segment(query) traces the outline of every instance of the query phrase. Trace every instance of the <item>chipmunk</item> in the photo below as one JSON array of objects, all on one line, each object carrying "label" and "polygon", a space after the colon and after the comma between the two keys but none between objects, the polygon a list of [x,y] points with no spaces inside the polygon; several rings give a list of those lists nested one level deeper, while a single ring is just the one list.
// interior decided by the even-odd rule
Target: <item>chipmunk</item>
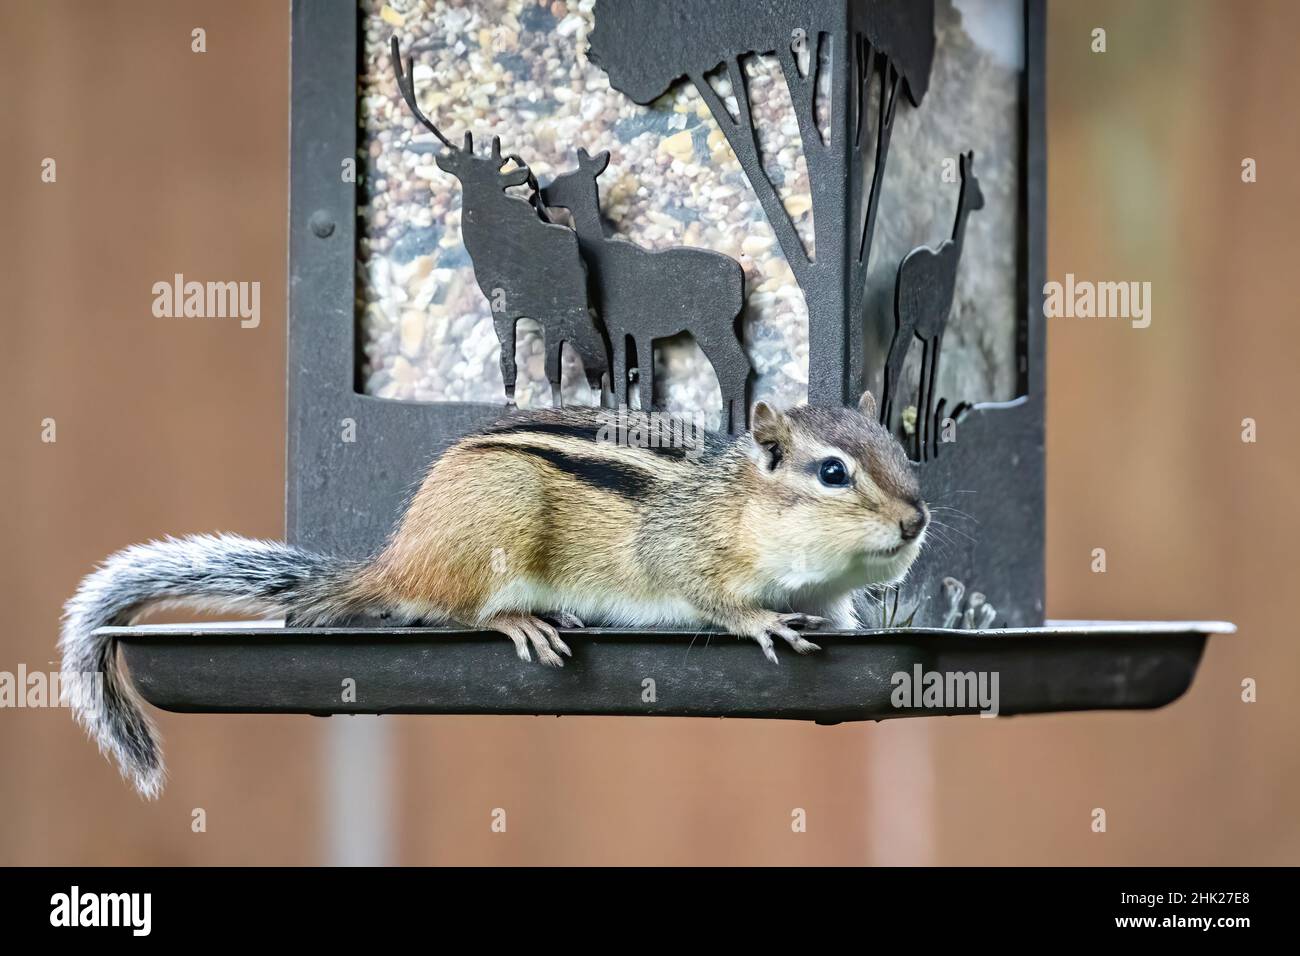
[{"label": "chipmunk", "polygon": [[800,407],[782,412],[761,401],[753,407],[751,432],[734,439],[708,433],[700,448],[638,447],[602,440],[616,414],[589,407],[517,412],[457,442],[433,463],[382,550],[367,562],[332,558],[275,542],[204,534],[137,545],[118,552],[87,577],[66,605],[60,645],[64,675],[103,674],[103,706],[77,709],[77,717],[145,797],[159,794],[164,772],[158,737],[129,681],[117,670],[115,644],[95,630],[129,623],[160,605],[287,615],[299,626],[320,626],[374,614],[398,622],[452,622],[506,634],[520,659],[559,667],[571,652],[555,626],[582,626],[582,621],[628,627],[710,625],[754,640],[774,664],[776,637],[801,654],[820,649],[799,632],[829,622],[838,627],[855,627],[852,594],[869,585],[899,581],[921,549],[930,515],[902,446],[876,420],[875,400],[866,392],[855,409]]}]

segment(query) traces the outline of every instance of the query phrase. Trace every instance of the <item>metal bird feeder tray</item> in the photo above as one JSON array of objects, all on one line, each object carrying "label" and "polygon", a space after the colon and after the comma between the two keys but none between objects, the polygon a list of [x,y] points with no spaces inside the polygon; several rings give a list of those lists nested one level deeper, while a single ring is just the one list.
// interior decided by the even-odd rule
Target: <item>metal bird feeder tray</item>
[{"label": "metal bird feeder tray", "polygon": [[[505,403],[607,402],[706,414],[719,429],[740,431],[753,398],[847,405],[872,388],[884,422],[905,442],[943,525],[900,590],[877,595],[865,630],[819,634],[824,653],[768,664],[749,643],[712,633],[588,628],[565,633],[576,654],[563,670],[522,666],[500,635],[456,628],[134,627],[115,630],[140,693],[161,709],[202,712],[629,714],[802,718],[825,722],[975,712],[975,701],[918,708],[893,696],[897,673],[998,673],[1002,713],[1159,707],[1188,688],[1214,623],[1044,622],[1044,319],[1038,296],[1045,268],[1044,4],[911,0],[602,0],[540,5],[531,0],[476,0],[427,13],[399,1],[298,0],[293,6],[287,535],[293,544],[362,558],[379,548],[428,461],[465,433],[503,415]],[[356,680],[356,701],[339,701],[339,680]],[[420,124],[417,109],[436,117],[438,132]]]}]

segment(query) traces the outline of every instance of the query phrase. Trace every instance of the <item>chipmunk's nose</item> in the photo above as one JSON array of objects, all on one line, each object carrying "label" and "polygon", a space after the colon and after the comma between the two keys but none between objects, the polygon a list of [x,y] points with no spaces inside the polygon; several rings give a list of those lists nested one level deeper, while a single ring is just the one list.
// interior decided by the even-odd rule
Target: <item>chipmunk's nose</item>
[{"label": "chipmunk's nose", "polygon": [[912,514],[907,518],[900,521],[900,533],[904,541],[910,541],[916,539],[924,530],[928,522],[929,515],[924,503],[918,502],[913,507]]}]

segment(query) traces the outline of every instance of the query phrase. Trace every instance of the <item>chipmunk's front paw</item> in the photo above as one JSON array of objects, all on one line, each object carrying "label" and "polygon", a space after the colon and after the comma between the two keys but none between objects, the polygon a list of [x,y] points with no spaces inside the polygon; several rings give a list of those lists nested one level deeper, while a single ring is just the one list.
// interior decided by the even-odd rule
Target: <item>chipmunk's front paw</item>
[{"label": "chipmunk's front paw", "polygon": [[818,627],[826,623],[826,619],[812,615],[800,613],[784,613],[768,612],[763,615],[762,621],[747,635],[756,640],[769,662],[780,663],[775,652],[773,638],[778,637],[784,640],[799,654],[805,654],[820,650],[820,646],[805,639],[798,633],[798,629]]},{"label": "chipmunk's front paw", "polygon": [[560,637],[552,625],[531,614],[498,614],[482,624],[485,628],[503,633],[513,641],[519,659],[531,662],[530,643],[540,662],[548,666],[563,667],[563,660],[557,651],[567,656],[572,656],[570,649]]}]

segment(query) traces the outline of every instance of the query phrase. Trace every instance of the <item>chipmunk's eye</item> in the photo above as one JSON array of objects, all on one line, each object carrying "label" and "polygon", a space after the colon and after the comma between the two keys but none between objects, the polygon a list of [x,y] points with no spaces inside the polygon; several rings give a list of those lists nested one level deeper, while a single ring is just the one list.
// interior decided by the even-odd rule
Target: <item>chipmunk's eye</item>
[{"label": "chipmunk's eye", "polygon": [[821,482],[825,485],[832,487],[841,487],[849,484],[849,476],[848,469],[840,458],[831,457],[823,460],[820,464],[818,475]]}]

